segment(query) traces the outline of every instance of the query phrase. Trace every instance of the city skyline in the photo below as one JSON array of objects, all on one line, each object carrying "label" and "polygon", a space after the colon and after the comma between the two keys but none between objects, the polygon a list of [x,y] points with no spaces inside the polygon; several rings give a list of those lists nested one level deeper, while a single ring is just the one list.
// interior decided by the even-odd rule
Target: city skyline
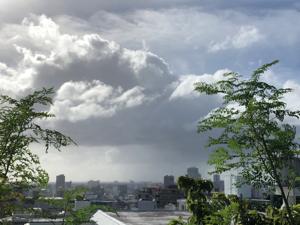
[{"label": "city skyline", "polygon": [[[193,167],[189,167],[185,168],[181,174],[175,174],[171,173],[165,174],[161,174],[161,177],[160,177],[155,180],[146,180],[148,179],[142,180],[136,180],[130,179],[125,176],[120,180],[102,180],[98,178],[91,179],[77,180],[70,180],[63,172],[60,174],[55,175],[52,177],[50,177],[49,182],[52,183],[56,183],[58,177],[62,175],[65,177],[67,183],[67,179],[69,182],[76,183],[85,183],[90,181],[94,182],[109,183],[119,182],[120,183],[128,183],[132,182],[143,183],[143,182],[148,183],[146,182],[153,183],[159,183],[164,184],[166,176],[167,178],[168,176],[167,180],[170,181],[168,178],[174,179],[175,184],[178,177],[183,176],[188,176],[189,170],[191,168],[195,168],[199,170],[199,168],[195,166],[191,166]],[[213,180],[214,173],[213,175],[202,171],[204,173],[199,173],[199,175],[200,176],[191,176],[191,178],[193,178],[198,179],[196,178],[208,179]],[[225,173],[220,175],[220,177],[226,177]]]}]

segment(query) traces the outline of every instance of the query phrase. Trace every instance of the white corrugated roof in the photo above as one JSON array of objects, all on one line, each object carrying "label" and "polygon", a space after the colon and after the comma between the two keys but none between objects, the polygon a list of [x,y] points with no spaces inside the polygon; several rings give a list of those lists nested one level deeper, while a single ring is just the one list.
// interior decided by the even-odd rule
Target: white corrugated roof
[{"label": "white corrugated roof", "polygon": [[126,224],[110,216],[104,212],[100,210],[98,210],[93,216],[91,219],[91,220],[95,221],[97,225],[126,225]]}]

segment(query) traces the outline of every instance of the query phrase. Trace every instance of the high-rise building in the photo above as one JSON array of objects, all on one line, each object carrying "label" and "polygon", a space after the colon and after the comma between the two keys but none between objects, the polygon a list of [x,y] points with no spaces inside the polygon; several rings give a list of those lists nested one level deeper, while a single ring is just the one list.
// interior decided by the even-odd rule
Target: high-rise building
[{"label": "high-rise building", "polygon": [[222,180],[220,179],[220,175],[218,174],[214,174],[213,177],[213,186],[215,187],[212,189],[216,192],[224,192],[224,180]]},{"label": "high-rise building", "polygon": [[252,196],[252,186],[250,185],[245,184],[241,185],[237,185],[237,184],[242,183],[243,179],[241,176],[234,174],[230,174],[229,177],[230,178],[226,180],[227,185],[226,186],[225,194],[232,194],[236,195],[240,197],[247,198],[251,198]]},{"label": "high-rise building", "polygon": [[164,177],[164,186],[165,188],[175,185],[174,176],[172,175],[167,175],[165,176]]},{"label": "high-rise building", "polygon": [[199,171],[197,167],[191,167],[187,169],[187,176],[194,179],[198,179],[201,178],[201,173],[200,175]]},{"label": "high-rise building", "polygon": [[220,175],[218,174],[214,174],[213,177],[213,182],[216,183],[220,181],[221,179],[220,180]]},{"label": "high-rise building", "polygon": [[63,197],[63,195],[65,188],[65,177],[62,173],[61,175],[56,176],[56,196],[61,197]]}]

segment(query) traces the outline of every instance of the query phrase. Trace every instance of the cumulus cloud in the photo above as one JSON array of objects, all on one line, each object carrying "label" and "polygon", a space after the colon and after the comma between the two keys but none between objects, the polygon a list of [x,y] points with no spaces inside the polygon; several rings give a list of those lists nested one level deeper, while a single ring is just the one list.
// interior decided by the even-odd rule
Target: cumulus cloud
[{"label": "cumulus cloud", "polygon": [[193,75],[185,75],[181,77],[180,77],[175,89],[171,95],[170,100],[178,98],[193,98],[199,95],[199,94],[194,91],[195,85],[198,82],[213,83],[220,80],[224,79],[224,74],[230,72],[230,70],[226,69],[222,69],[224,70],[219,70],[217,71],[213,74]]},{"label": "cumulus cloud", "polygon": [[292,110],[299,110],[300,108],[300,101],[299,103],[300,95],[300,85],[297,81],[293,80],[288,80],[283,84],[283,88],[291,88],[292,90],[291,92],[286,94],[285,97],[284,101],[285,100],[287,104],[287,107],[291,109]]},{"label": "cumulus cloud", "polygon": [[[129,48],[141,48],[145,42],[148,49],[162,57],[167,61],[172,71],[179,74],[188,74],[192,72],[196,74],[211,73],[221,68],[229,67],[233,70],[246,74],[263,63],[278,59],[283,60],[279,67],[295,71],[300,69],[296,61],[297,55],[291,46],[299,48],[300,43],[298,38],[300,34],[297,23],[300,18],[299,12],[293,8],[285,8],[288,4],[272,4],[285,6],[283,9],[263,11],[264,7],[256,2],[249,3],[249,9],[232,10],[218,8],[218,4],[214,3],[214,7],[208,10],[204,7],[181,7],[163,8],[159,10],[144,9],[131,12],[117,13],[109,11],[100,11],[92,16],[86,22],[93,26],[85,29],[98,30],[105,38],[116,41]],[[64,29],[71,28],[72,20],[60,16]],[[256,15],[259,4],[263,12]],[[242,7],[236,1],[236,6]],[[211,48],[216,50],[210,52]],[[252,11],[255,7],[257,11]]]},{"label": "cumulus cloud", "polygon": [[23,67],[13,68],[8,66],[4,63],[0,63],[0,92],[14,96],[18,94],[24,94],[24,92],[32,87],[34,78],[37,74],[34,68],[21,68]]},{"label": "cumulus cloud", "polygon": [[208,49],[211,52],[215,52],[229,49],[234,48],[238,49],[243,48],[249,47],[251,45],[259,41],[263,38],[263,36],[256,27],[252,26],[242,26],[234,36],[227,36],[225,40],[224,41],[215,43],[216,42],[211,42]]},{"label": "cumulus cloud", "polygon": [[50,113],[56,115],[55,119],[60,120],[68,120],[72,122],[75,122],[79,120],[83,120],[94,117],[111,117],[118,111],[124,108],[130,108],[142,104],[150,99],[145,96],[143,92],[143,88],[137,86],[124,92],[121,87],[116,88],[116,89],[99,81],[95,80],[91,82],[82,81],[78,82],[69,81],[64,83],[58,90],[53,104],[50,109]]},{"label": "cumulus cloud", "polygon": [[[115,42],[106,40],[97,34],[72,35],[61,32],[59,25],[49,18],[45,16],[33,16],[29,18],[25,18],[19,27],[23,29],[17,29],[9,35],[16,37],[13,44],[18,54],[22,56],[17,63],[17,69],[10,68],[3,63],[1,68],[4,75],[2,79],[6,81],[0,84],[2,89],[7,91],[18,90],[14,87],[21,87],[24,89],[33,87],[37,88],[43,86],[54,86],[59,87],[63,82],[67,82],[71,80],[80,81],[83,76],[87,75],[88,80],[98,80],[116,88],[120,86],[124,89],[129,90],[137,86],[147,89],[148,92],[154,91],[161,91],[173,78],[166,62],[161,58],[150,52],[141,50],[132,50],[123,48]],[[22,75],[26,78],[26,82],[22,79]]]}]

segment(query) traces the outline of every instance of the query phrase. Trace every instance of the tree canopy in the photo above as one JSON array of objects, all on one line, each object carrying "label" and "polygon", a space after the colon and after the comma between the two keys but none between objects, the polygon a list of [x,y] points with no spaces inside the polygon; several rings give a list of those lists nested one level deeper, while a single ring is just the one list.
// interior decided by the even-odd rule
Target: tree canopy
[{"label": "tree canopy", "polygon": [[17,197],[16,194],[20,188],[32,185],[46,185],[48,182],[48,175],[40,165],[39,157],[31,151],[30,146],[33,143],[42,143],[47,151],[51,146],[59,150],[63,147],[75,143],[71,138],[55,130],[44,128],[40,125],[41,121],[54,116],[46,110],[41,110],[53,103],[51,96],[54,92],[52,88],[48,89],[43,88],[42,90],[36,91],[20,99],[15,99],[6,95],[0,95],[0,215],[5,213],[4,211],[13,199]]},{"label": "tree canopy", "polygon": [[[213,129],[218,131],[220,135],[216,137],[210,137],[208,147],[212,148],[213,152],[210,156],[209,163],[215,166],[215,172],[221,173],[233,169],[238,170],[245,182],[259,187],[264,186],[278,186],[288,211],[290,224],[293,224],[290,206],[287,197],[287,193],[284,192],[284,187],[290,187],[294,184],[295,174],[292,167],[292,161],[297,159],[299,152],[299,144],[296,140],[296,128],[294,125],[287,123],[287,118],[294,118],[299,119],[300,111],[294,111],[287,108],[283,98],[285,94],[293,91],[288,88],[278,88],[262,80],[261,78],[265,71],[278,62],[277,60],[256,69],[248,79],[244,79],[241,75],[235,72],[224,73],[224,79],[211,84],[200,82],[195,85],[195,91],[209,95],[219,94],[223,99],[223,105],[209,113],[204,119],[199,122],[198,129],[200,133],[209,131]],[[282,175],[284,169],[290,170],[289,177],[285,178]]]}]

